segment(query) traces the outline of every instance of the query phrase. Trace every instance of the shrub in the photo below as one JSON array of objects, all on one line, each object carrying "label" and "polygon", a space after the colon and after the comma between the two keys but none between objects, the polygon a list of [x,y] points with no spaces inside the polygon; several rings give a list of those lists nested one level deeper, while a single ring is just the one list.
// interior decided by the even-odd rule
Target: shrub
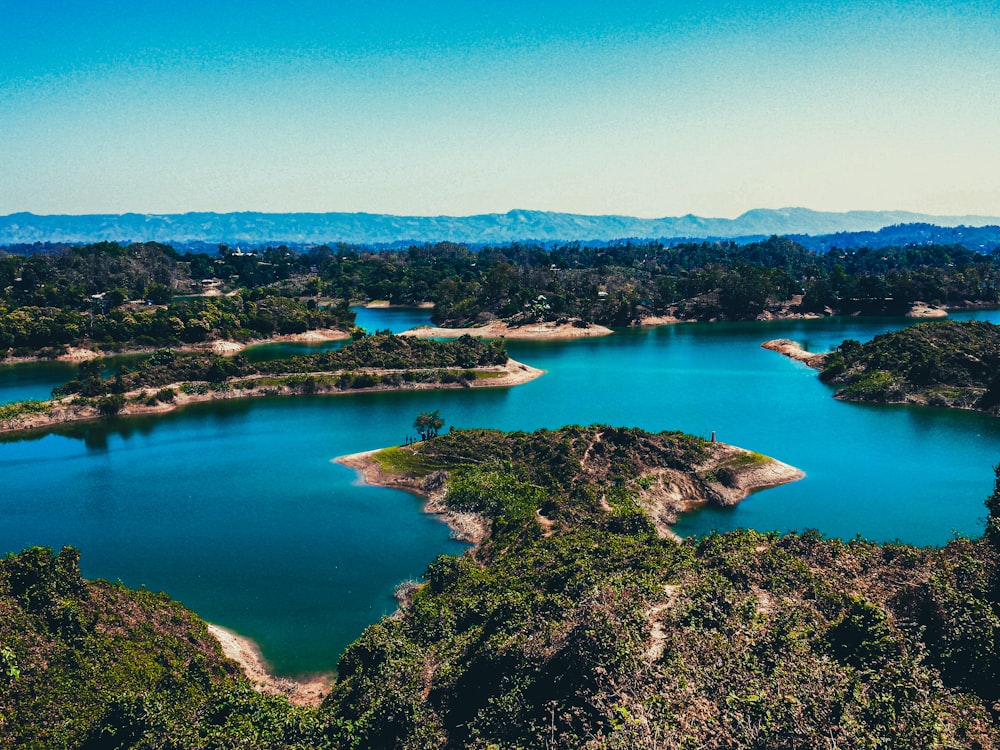
[{"label": "shrub", "polygon": [[125,400],[123,394],[113,394],[101,398],[97,400],[97,409],[99,414],[104,417],[110,417],[118,414],[124,405]]}]

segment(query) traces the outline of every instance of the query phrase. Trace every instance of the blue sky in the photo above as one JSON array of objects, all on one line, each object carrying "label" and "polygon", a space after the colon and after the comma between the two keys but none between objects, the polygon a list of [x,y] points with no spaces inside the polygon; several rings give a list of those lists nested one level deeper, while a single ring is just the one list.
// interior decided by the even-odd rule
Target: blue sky
[{"label": "blue sky", "polygon": [[1000,4],[984,2],[562,2],[412,2],[108,1],[0,0],[0,214],[215,211],[361,211],[418,215],[490,213],[522,208],[597,214],[733,216],[755,207],[805,206],[820,210],[899,209],[952,214],[1000,214]]}]

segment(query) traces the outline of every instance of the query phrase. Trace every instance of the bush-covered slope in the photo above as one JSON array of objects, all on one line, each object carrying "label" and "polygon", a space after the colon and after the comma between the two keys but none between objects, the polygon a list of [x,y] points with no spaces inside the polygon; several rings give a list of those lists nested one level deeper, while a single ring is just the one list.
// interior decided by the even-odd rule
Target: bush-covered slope
[{"label": "bush-covered slope", "polygon": [[80,579],[77,551],[67,547],[54,556],[48,549],[32,548],[0,560],[0,748],[49,750],[53,748],[313,748],[320,739],[315,712],[291,707],[286,700],[260,695],[239,676],[239,667],[226,659],[200,619],[163,595],[144,590],[134,591],[104,581],[88,582]]},{"label": "bush-covered slope", "polygon": [[844,341],[827,360],[820,377],[826,382],[843,386],[836,396],[849,400],[889,403],[911,403],[970,408],[1000,414],[1000,327],[986,322],[973,321],[965,322],[946,321],[920,324],[897,331],[880,335],[865,344],[852,340]]}]

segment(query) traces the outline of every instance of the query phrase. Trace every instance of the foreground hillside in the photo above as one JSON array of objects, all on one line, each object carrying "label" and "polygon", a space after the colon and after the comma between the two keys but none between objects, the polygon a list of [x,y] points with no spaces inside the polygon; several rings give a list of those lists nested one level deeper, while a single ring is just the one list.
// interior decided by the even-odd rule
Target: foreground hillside
[{"label": "foreground hillside", "polygon": [[0,562],[0,668],[4,668],[0,736],[7,747],[137,747],[536,748],[990,748],[1000,746],[1000,582],[997,553],[1000,482],[991,500],[987,539],[954,541],[940,550],[822,539],[814,533],[785,535],[738,532],[678,542],[664,536],[663,517],[650,518],[667,500],[728,502],[775,477],[772,459],[684,435],[595,426],[523,434],[465,430],[368,456],[371,478],[428,493],[441,510],[482,530],[477,547],[460,558],[441,555],[407,591],[402,611],[370,627],[345,653],[338,667],[339,680],[319,710],[302,709],[250,692],[205,637],[204,624],[164,597],[80,580],[74,553],[32,550]]},{"label": "foreground hillside", "polygon": [[[240,675],[237,665],[227,660],[201,620],[168,597],[145,590],[133,591],[105,581],[87,582],[80,577],[78,551],[66,547],[55,556],[47,549],[33,548],[0,561],[0,748],[48,750],[52,748],[105,748],[314,747],[315,717],[311,711],[291,707],[285,700],[256,693]],[[303,724],[312,728],[308,740],[303,733]]]},{"label": "foreground hillside", "polygon": [[374,625],[346,652],[325,711],[359,717],[338,738],[368,747],[667,747],[672,748],[993,747],[1000,739],[991,707],[999,697],[996,551],[982,542],[956,541],[941,551],[824,540],[812,534],[783,536],[741,532],[676,543],[662,539],[640,510],[653,465],[688,469],[703,462],[712,445],[676,433],[653,436],[633,430],[568,428],[506,438],[493,433],[458,433],[374,460],[432,481],[442,466],[453,467],[443,502],[448,509],[484,513],[492,534],[471,557],[437,559],[403,615]]},{"label": "foreground hillside", "polygon": [[912,326],[899,331],[880,335],[864,344],[851,340],[843,342],[834,353],[825,359],[820,377],[826,382],[842,386],[836,396],[846,400],[885,403],[908,403],[973,409],[1000,415],[1000,326],[978,321],[959,322],[945,321]]}]

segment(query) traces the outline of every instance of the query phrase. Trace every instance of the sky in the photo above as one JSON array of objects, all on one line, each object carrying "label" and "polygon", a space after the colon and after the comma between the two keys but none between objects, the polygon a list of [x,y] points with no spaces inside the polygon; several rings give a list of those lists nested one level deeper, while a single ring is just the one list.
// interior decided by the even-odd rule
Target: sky
[{"label": "sky", "polygon": [[749,209],[800,206],[826,211],[901,210],[954,215],[1000,213],[1000,2],[856,2],[560,0],[455,1],[231,0],[0,0],[0,213],[178,213],[190,211],[356,211],[410,215],[466,215],[524,209],[656,217],[685,215],[734,217]]}]

